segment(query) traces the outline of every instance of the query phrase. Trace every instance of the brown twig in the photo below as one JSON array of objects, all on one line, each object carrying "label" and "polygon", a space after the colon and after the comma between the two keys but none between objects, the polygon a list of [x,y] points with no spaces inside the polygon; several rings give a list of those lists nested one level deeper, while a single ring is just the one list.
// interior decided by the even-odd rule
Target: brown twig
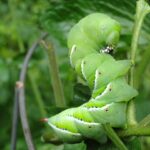
[{"label": "brown twig", "polygon": [[14,104],[14,111],[13,120],[12,137],[12,150],[15,150],[16,146],[16,139],[18,116],[17,118],[15,117],[19,115],[18,114],[17,108],[19,107],[20,116],[23,130],[26,142],[29,150],[35,150],[34,144],[33,143],[31,134],[30,130],[26,113],[25,96],[24,84],[26,76],[27,68],[28,68],[28,64],[32,55],[34,51],[38,46],[40,41],[45,38],[48,34],[47,33],[43,33],[40,38],[36,41],[28,51],[23,64],[21,70],[20,74],[19,81],[16,82],[16,96]]},{"label": "brown twig", "polygon": [[11,150],[15,150],[16,148],[16,144],[17,134],[18,120],[19,113],[18,100],[18,90],[16,86],[15,88],[15,95],[14,99],[13,114],[12,126],[11,141]]}]

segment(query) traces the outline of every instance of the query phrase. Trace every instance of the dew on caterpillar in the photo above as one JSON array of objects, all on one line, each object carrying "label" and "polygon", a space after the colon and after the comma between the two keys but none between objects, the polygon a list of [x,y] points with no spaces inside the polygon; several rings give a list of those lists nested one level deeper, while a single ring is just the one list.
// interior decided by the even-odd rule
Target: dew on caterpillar
[{"label": "dew on caterpillar", "polygon": [[116,128],[121,128],[126,126],[126,110],[127,102],[131,100],[133,97],[137,96],[138,92],[132,87],[128,84],[125,78],[132,64],[130,60],[115,60],[112,55],[111,55],[119,40],[120,32],[121,28],[120,23],[106,15],[101,13],[95,13],[89,15],[82,19],[75,25],[71,29],[68,36],[68,44],[70,60],[71,65],[75,70],[79,76],[83,78],[91,89],[92,93],[90,100],[82,105],[78,107],[74,108],[70,108],[48,119],[48,123],[58,137],[60,141],[67,142],[79,142],[85,138],[89,138],[94,139],[100,142],[106,141],[106,136],[103,129],[102,124],[106,123],[110,123],[111,127]]}]

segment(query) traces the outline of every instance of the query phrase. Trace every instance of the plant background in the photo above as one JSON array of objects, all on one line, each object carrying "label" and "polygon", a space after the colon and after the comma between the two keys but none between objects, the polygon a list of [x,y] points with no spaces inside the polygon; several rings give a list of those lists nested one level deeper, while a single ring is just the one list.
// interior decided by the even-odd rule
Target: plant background
[{"label": "plant background", "polygon": [[[67,35],[71,27],[79,20],[88,14],[95,12],[100,12],[108,14],[120,22],[122,26],[121,38],[115,56],[118,59],[126,58],[129,54],[132,34],[132,30],[134,19],[136,0],[112,0],[75,0],[37,0],[33,1],[29,0],[22,1],[16,0],[0,0],[0,13],[1,17],[0,22],[0,115],[1,119],[0,124],[0,149],[6,150],[10,149],[11,130],[12,118],[12,110],[14,98],[14,89],[15,83],[18,79],[19,72],[24,58],[27,51],[34,41],[40,36],[41,32],[45,31],[49,33],[49,38],[53,43],[56,51],[60,74],[66,99],[68,103],[68,107],[73,106],[77,106],[85,102],[89,97],[89,90],[87,87],[77,83],[76,75],[69,64],[67,44]],[[51,79],[48,68],[48,62],[47,55],[43,48],[39,47],[34,54],[30,63],[28,71],[26,83],[27,111],[33,139],[37,149],[47,150],[52,149],[61,150],[78,149],[85,150],[87,145],[83,142],[79,144],[69,145],[63,145],[55,146],[51,144],[44,144],[41,140],[41,136],[44,130],[44,125],[39,121],[42,117],[41,108],[38,104],[37,96],[44,104],[44,109],[49,116],[61,110],[55,107]],[[149,62],[150,54],[150,14],[145,19],[140,37],[138,51],[136,59],[136,86],[139,91],[139,96],[135,99],[137,111],[137,120],[141,120],[145,116],[150,113],[150,60]],[[19,120],[17,149],[21,150],[25,150],[27,149],[23,135],[20,121]],[[150,137],[145,138],[141,137],[142,145],[144,150],[150,149]]]}]

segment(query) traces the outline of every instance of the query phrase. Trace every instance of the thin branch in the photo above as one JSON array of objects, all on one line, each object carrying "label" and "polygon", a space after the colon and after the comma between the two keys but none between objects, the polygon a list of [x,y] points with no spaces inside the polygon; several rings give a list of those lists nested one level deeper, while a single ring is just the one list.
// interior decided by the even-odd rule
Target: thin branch
[{"label": "thin branch", "polygon": [[[16,106],[14,105],[14,107],[19,107],[20,116],[23,130],[24,132],[25,139],[29,150],[35,150],[34,144],[33,143],[31,134],[26,113],[25,97],[24,84],[25,79],[28,65],[30,59],[34,51],[37,47],[38,46],[40,41],[45,38],[48,34],[47,33],[43,33],[40,38],[36,41],[28,51],[26,56],[21,70],[20,75],[19,81],[16,82],[17,86],[17,98],[16,98],[14,103]],[[14,141],[12,147],[15,148],[16,146],[16,135],[17,131],[16,128],[13,128],[12,131],[13,135],[11,136],[13,137],[15,142]],[[17,124],[19,118],[15,119],[15,114],[17,117],[18,113],[17,111],[15,112],[13,116],[14,124]],[[18,99],[18,103],[17,101]],[[13,150],[15,150],[14,148]]]},{"label": "thin branch", "polygon": [[150,62],[149,63],[150,53],[150,46],[148,46],[143,53],[142,58],[136,69],[135,74],[135,87],[138,89],[140,87],[142,80],[143,82],[144,73]]},{"label": "thin branch", "polygon": [[15,150],[16,148],[17,135],[18,121],[19,114],[18,99],[18,90],[16,86],[15,89],[15,93],[14,102],[13,111],[13,115],[12,119],[13,118],[12,122],[12,126],[11,141],[11,150]]},{"label": "thin branch", "polygon": [[112,128],[110,125],[111,124],[104,124],[103,126],[106,133],[110,139],[111,139],[118,149],[123,150],[128,150],[124,144],[113,129]]},{"label": "thin branch", "polygon": [[150,136],[150,114],[148,115],[135,126],[130,127],[124,130],[118,131],[118,135],[122,137],[131,136]]},{"label": "thin branch", "polygon": [[32,46],[29,50],[25,58],[21,71],[20,75],[20,79],[19,84],[22,84],[22,86],[20,86],[19,91],[19,106],[21,121],[24,133],[24,134],[28,148],[30,150],[35,150],[34,144],[33,143],[31,134],[29,126],[27,117],[26,112],[25,96],[24,83],[25,79],[28,66],[28,64],[32,55],[34,51],[38,46],[40,41],[47,36],[47,33],[44,33]]},{"label": "thin branch", "polygon": [[150,114],[148,115],[144,118],[144,119],[139,122],[138,126],[140,127],[144,127],[150,125]]},{"label": "thin branch", "polygon": [[59,107],[65,107],[66,105],[66,103],[63,90],[61,80],[59,75],[59,71],[57,63],[55,51],[53,45],[52,47],[52,43],[48,42],[50,43],[44,41],[43,39],[41,42],[42,46],[43,45],[47,52],[49,61],[49,67],[50,73],[52,80],[53,91],[54,93],[56,106]]},{"label": "thin branch", "polygon": [[23,82],[25,81],[26,72],[28,65],[29,62],[32,55],[34,51],[38,46],[41,40],[47,37],[48,34],[47,33],[43,33],[39,39],[34,43],[30,49],[29,49],[24,61],[20,75],[20,81]]},{"label": "thin branch", "polygon": [[[137,1],[136,10],[135,21],[133,29],[133,34],[131,44],[131,59],[134,65],[135,63],[136,54],[138,43],[140,33],[144,18],[145,18],[146,14],[148,14],[150,12],[150,8],[148,4],[147,4],[145,0],[139,0]],[[133,125],[137,124],[135,116],[135,109],[134,100],[131,100],[128,105],[127,116],[128,114],[128,124],[129,126],[133,126]],[[130,85],[134,87],[134,66],[133,66],[130,71],[130,82],[129,80]]]},{"label": "thin branch", "polygon": [[33,143],[31,134],[29,125],[26,112],[25,96],[24,86],[23,82],[19,81],[18,80],[18,85],[20,85],[19,90],[18,88],[19,92],[19,107],[21,120],[22,126],[24,133],[25,139],[29,150],[35,150],[34,144]]},{"label": "thin branch", "polygon": [[134,126],[136,127],[131,127],[125,130],[119,131],[118,134],[120,137],[137,136],[150,136],[150,126],[143,127],[139,126]]}]

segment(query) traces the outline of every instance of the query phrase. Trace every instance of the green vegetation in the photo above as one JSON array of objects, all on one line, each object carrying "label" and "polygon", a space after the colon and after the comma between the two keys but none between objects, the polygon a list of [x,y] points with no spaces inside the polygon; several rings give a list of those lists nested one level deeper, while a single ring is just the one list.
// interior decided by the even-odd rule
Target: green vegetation
[{"label": "green vegetation", "polygon": [[[0,12],[1,16],[0,23],[0,114],[1,118],[0,127],[0,149],[5,150],[9,150],[10,148],[13,105],[15,93],[15,84],[19,79],[19,75],[25,55],[34,42],[39,38],[42,32],[48,32],[48,36],[47,41],[50,41],[53,45],[56,54],[60,78],[61,78],[64,95],[67,105],[67,107],[78,106],[87,101],[90,96],[89,88],[83,84],[84,82],[78,78],[69,63],[67,44],[67,36],[70,29],[78,20],[91,13],[96,12],[106,13],[121,23],[122,26],[121,37],[115,56],[118,59],[126,59],[130,54],[133,29],[136,6],[136,0],[89,0],[42,0],[33,1],[29,0],[24,1],[14,0],[0,0]],[[99,150],[99,145],[94,141],[87,141],[76,144],[63,144],[57,145],[46,143],[41,140],[42,135],[49,132],[49,128],[43,123],[39,121],[46,113],[48,118],[66,108],[60,108],[55,106],[55,98],[52,85],[52,79],[49,70],[49,62],[47,53],[42,46],[38,46],[30,61],[26,78],[26,109],[32,136],[36,148],[40,150],[81,150],[92,149]],[[150,13],[144,18],[137,47],[132,49],[136,49],[135,67],[134,76],[134,85],[139,92],[139,94],[134,101],[136,110],[136,120],[139,122],[150,113],[150,60]],[[124,142],[129,149],[136,150],[146,150],[150,149],[150,136],[143,137],[129,138],[125,138]],[[144,126],[149,124],[149,116],[136,127],[132,130],[122,131],[118,131],[120,136],[131,135],[137,130],[139,131],[139,135],[146,135],[150,130]],[[19,118],[17,138],[17,150],[27,150],[27,146],[23,135],[21,123]],[[116,149],[114,145],[110,142],[105,145],[101,145],[101,150],[105,150]]]}]

